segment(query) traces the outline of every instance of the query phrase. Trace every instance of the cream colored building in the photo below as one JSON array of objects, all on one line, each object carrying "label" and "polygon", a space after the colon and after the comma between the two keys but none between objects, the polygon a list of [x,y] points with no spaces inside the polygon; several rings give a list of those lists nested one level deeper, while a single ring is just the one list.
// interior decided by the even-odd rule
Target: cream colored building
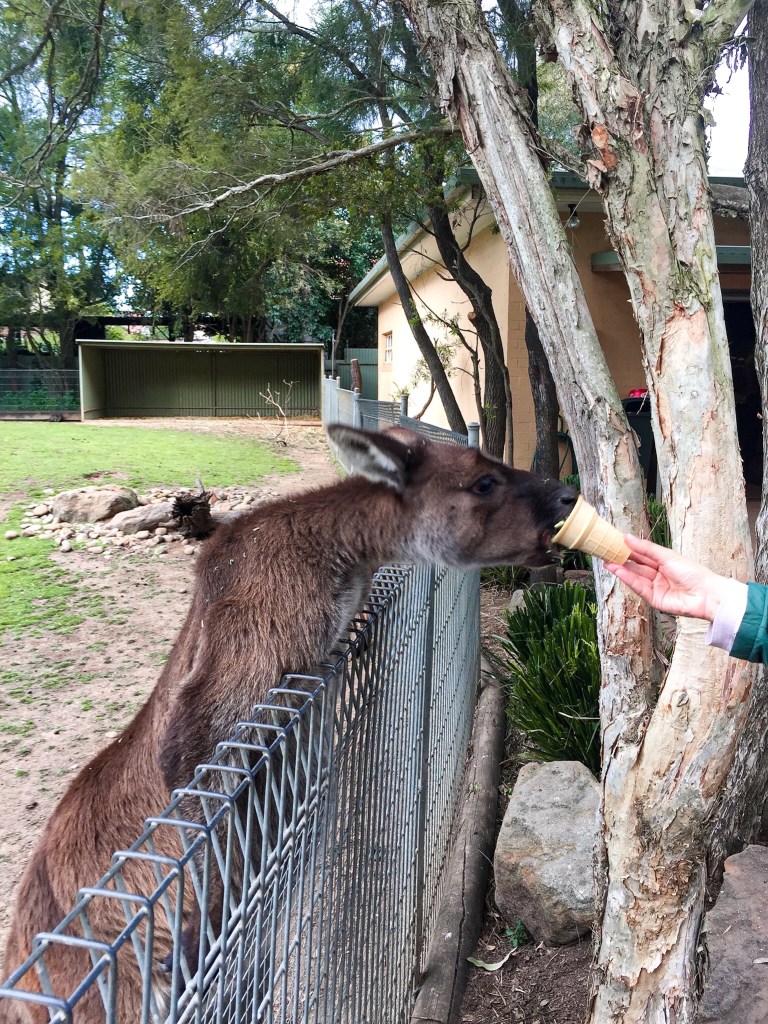
[{"label": "cream colored building", "polygon": [[[574,208],[578,225],[566,228],[599,338],[621,397],[644,385],[639,335],[630,307],[628,288],[604,229],[604,216],[599,198],[572,174],[555,174],[553,184],[564,223]],[[526,306],[510,272],[505,245],[487,205],[477,217],[471,173],[463,175],[466,201],[455,217],[454,231],[461,242],[472,236],[465,256],[492,289],[494,307],[504,342],[513,393],[515,465],[529,468],[535,449],[535,431],[524,335]],[[420,356],[383,258],[354,290],[352,299],[359,305],[378,307],[379,372],[379,399],[396,398],[402,389],[408,389],[410,411],[420,410],[429,396],[428,381],[415,382]],[[398,240],[402,263],[432,339],[441,344],[450,334],[436,319],[457,320],[460,327],[472,338],[469,302],[441,265],[434,238],[419,228]],[[718,256],[730,338],[736,357],[750,367],[755,338],[749,303],[750,272],[748,224],[741,219],[716,218]],[[469,369],[470,355],[460,347],[454,349],[452,384],[466,421],[478,420]],[[435,394],[424,420],[447,427],[440,401]],[[753,386],[751,377],[744,387],[751,392]]]}]

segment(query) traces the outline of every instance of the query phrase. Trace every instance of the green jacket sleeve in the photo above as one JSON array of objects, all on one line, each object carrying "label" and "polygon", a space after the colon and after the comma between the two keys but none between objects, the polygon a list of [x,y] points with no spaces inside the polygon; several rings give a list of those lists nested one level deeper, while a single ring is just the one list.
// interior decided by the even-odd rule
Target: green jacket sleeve
[{"label": "green jacket sleeve", "polygon": [[755,583],[748,583],[748,594],[746,610],[730,652],[731,656],[753,662],[768,664],[768,587]]}]

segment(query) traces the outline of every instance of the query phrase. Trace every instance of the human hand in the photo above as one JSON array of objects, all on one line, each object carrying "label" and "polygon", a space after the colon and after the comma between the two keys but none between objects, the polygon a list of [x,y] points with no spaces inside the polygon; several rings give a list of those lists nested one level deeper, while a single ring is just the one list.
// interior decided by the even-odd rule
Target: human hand
[{"label": "human hand", "polygon": [[626,541],[632,553],[629,561],[622,565],[606,562],[605,567],[656,609],[672,614],[701,618],[711,622],[732,581],[669,549],[627,534]]}]

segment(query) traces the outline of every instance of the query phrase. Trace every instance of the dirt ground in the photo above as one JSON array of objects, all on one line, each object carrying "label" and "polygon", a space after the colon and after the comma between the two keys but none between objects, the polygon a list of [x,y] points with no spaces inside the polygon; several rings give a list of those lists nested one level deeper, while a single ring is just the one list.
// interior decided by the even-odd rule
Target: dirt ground
[{"label": "dirt ground", "polygon": [[[65,554],[54,550],[53,557],[79,578],[77,601],[90,610],[84,622],[68,635],[0,636],[0,769],[5,783],[0,789],[0,950],[2,956],[17,881],[46,819],[76,771],[127,724],[148,696],[185,615],[192,591],[194,560],[175,543],[162,555],[114,549],[109,557],[75,550]],[[461,1017],[462,1024],[579,1024],[585,1017],[590,946],[586,944],[556,949],[524,945],[495,973],[473,967]],[[273,426],[255,421],[165,420],[139,420],[132,424],[148,429],[169,428],[247,436],[269,441],[300,465],[300,473],[265,478],[254,486],[241,479],[231,484],[263,499],[337,480],[321,430],[314,425],[293,426],[275,442]],[[511,947],[489,897],[485,928],[475,955],[486,962],[500,961]],[[491,644],[509,595],[498,590],[484,594],[482,621],[483,642]],[[0,496],[0,518],[10,505],[24,500],[24,495]],[[121,420],[113,425],[131,425],[133,421]]]}]

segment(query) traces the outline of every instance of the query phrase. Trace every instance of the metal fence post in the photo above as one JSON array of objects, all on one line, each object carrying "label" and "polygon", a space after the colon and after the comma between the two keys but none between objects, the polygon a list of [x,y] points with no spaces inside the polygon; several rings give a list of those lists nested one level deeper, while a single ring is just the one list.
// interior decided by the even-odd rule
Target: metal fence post
[{"label": "metal fence post", "polygon": [[424,633],[423,683],[421,717],[421,747],[416,858],[416,877],[417,881],[415,921],[414,989],[420,983],[423,957],[427,946],[425,931],[425,892],[427,881],[426,842],[431,782],[429,771],[431,756],[431,729],[433,694],[435,616],[437,569],[432,565],[428,570],[426,594],[428,603],[427,620]]},{"label": "metal fence post", "polygon": [[468,447],[473,448],[480,448],[480,424],[477,422],[472,422],[467,424],[468,438]]},{"label": "metal fence post", "polygon": [[363,424],[362,419],[362,414],[360,406],[360,393],[358,389],[354,389],[353,395],[354,399],[353,412],[353,426],[357,428],[362,428]]},{"label": "metal fence post", "polygon": [[402,420],[408,417],[408,403],[409,397],[407,393],[403,393],[400,397],[400,416],[401,420]]}]

